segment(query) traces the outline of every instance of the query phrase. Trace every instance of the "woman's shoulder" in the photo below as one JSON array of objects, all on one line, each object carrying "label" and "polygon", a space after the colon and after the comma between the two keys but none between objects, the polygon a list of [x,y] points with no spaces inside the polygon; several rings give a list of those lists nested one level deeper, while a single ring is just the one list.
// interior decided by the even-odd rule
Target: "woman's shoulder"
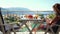
[{"label": "woman's shoulder", "polygon": [[55,19],[56,20],[60,20],[60,16],[56,16]]}]

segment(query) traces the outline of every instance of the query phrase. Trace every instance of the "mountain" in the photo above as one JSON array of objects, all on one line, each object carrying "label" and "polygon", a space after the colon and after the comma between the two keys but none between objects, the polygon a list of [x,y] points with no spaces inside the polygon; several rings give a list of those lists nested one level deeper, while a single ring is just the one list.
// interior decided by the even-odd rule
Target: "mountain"
[{"label": "mountain", "polygon": [[54,13],[54,11],[30,11],[30,10],[26,8],[23,8],[19,7],[21,8],[17,7],[14,7],[10,8],[1,8],[2,12],[3,15],[4,13],[4,15],[8,13],[9,14],[16,14],[20,15],[25,14],[44,14],[45,15]]},{"label": "mountain", "polygon": [[1,8],[2,12],[3,10],[6,11],[30,11],[30,10],[26,8],[17,7],[13,7],[11,8]]}]

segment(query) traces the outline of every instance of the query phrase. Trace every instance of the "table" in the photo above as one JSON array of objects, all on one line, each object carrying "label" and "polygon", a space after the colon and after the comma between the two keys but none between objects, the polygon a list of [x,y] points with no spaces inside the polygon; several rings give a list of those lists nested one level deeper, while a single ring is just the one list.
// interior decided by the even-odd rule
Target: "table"
[{"label": "table", "polygon": [[[43,21],[42,19],[19,19],[23,21],[24,21],[23,24],[25,24],[26,27],[27,27],[28,30],[30,32],[30,34],[32,34],[32,30],[36,27],[37,24],[38,24],[38,21],[39,23],[42,23]],[[27,21],[35,21],[34,23],[36,23],[32,29],[32,30],[30,30],[26,23],[27,23]],[[37,22],[37,23],[36,22]]]},{"label": "table", "polygon": [[[19,19],[23,21],[21,25],[19,26],[25,25],[30,33],[31,34],[32,34],[32,31],[36,26],[38,23],[38,22],[41,23],[44,21],[41,19]],[[36,21],[33,23],[36,23],[32,29],[32,30],[30,30],[26,23],[28,22],[26,21]],[[11,25],[12,30],[13,28],[14,34],[16,34],[16,32],[13,27],[14,26],[12,25],[16,23],[11,23],[11,24],[8,25]],[[11,34],[9,29],[8,32],[6,34],[8,33]],[[7,25],[7,24],[3,24],[3,26]],[[3,33],[5,34],[4,31]],[[2,25],[2,24],[1,23],[1,25]]]}]

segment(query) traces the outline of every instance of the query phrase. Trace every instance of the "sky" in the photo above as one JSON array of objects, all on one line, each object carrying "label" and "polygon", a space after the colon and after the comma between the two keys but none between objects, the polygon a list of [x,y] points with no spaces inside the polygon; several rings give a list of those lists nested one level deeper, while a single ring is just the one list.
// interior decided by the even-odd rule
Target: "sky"
[{"label": "sky", "polygon": [[52,6],[56,3],[60,3],[60,0],[0,0],[0,7],[7,8],[14,7],[18,7],[27,8],[33,11],[42,11],[53,10]]}]

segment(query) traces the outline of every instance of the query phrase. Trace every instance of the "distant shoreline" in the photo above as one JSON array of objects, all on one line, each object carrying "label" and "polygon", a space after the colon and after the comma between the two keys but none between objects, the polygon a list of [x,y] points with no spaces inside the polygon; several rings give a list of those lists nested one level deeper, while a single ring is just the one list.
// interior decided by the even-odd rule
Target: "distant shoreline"
[{"label": "distant shoreline", "polygon": [[8,14],[15,14],[20,15],[29,14],[33,14],[31,15],[36,14],[53,14],[55,12],[53,11],[35,11],[37,12],[33,11],[2,11],[2,13],[3,15]]}]

